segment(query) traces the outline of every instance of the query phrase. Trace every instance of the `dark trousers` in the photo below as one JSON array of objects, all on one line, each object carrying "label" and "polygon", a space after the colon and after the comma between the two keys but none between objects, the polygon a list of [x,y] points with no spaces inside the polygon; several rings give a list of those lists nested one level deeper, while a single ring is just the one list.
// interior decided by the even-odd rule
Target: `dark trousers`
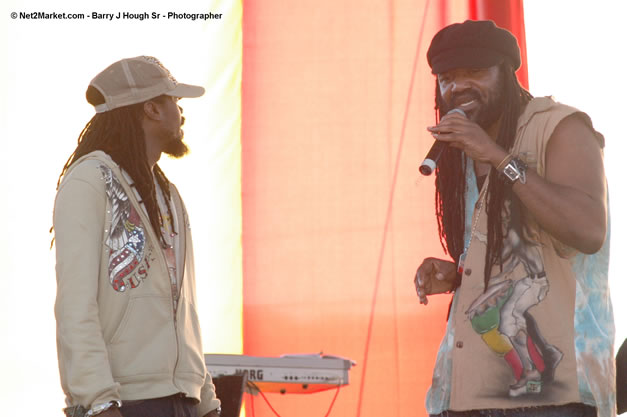
[{"label": "dark trousers", "polygon": [[125,417],[197,417],[197,401],[194,399],[187,398],[180,394],[161,398],[142,400],[128,401],[124,401],[120,410],[121,414]]},{"label": "dark trousers", "polygon": [[446,411],[437,415],[431,415],[431,417],[596,417],[597,415],[595,407],[590,406],[578,403],[556,406],[548,406],[530,407],[510,409],[491,409],[481,410],[459,411]]}]

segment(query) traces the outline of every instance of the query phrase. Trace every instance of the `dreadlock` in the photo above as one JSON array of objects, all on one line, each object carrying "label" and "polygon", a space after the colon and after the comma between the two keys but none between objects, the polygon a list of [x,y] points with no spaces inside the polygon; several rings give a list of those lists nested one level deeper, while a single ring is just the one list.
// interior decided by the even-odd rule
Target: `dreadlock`
[{"label": "dreadlock", "polygon": [[[436,182],[435,203],[440,240],[444,249],[457,263],[464,250],[465,206],[465,192],[467,185],[465,179],[466,159],[461,150],[447,146],[436,169]],[[502,213],[504,202],[512,196],[511,187],[507,185],[502,176],[493,168],[489,174],[489,180],[486,198],[486,211],[488,218],[488,237],[484,273],[484,287],[487,288],[493,266],[498,264],[502,268],[503,233],[502,222]],[[503,106],[496,143],[508,151],[512,148],[515,139],[518,119],[525,105],[532,99],[532,95],[520,85],[513,69],[507,61],[500,64],[502,86]],[[436,102],[435,107],[437,124],[441,116],[442,99],[436,78]],[[462,277],[457,276],[457,287]],[[511,204],[519,204],[515,198]]]},{"label": "dreadlock", "polygon": [[[123,169],[129,174],[133,181],[130,185],[136,189],[140,196],[140,203],[144,203],[153,231],[159,236],[162,247],[168,247],[161,231],[164,223],[158,206],[153,173],[168,202],[171,200],[169,181],[163,172],[156,163],[152,172],[148,163],[146,153],[145,136],[141,124],[143,109],[143,102],[95,114],[83,129],[78,138],[78,145],[65,164],[62,170],[57,183],[57,191],[64,176],[71,165],[84,155],[97,150],[105,152]],[[92,104],[99,104],[105,100],[97,90],[90,86],[87,91],[88,101]],[[173,219],[169,203],[166,204],[169,218]]]}]

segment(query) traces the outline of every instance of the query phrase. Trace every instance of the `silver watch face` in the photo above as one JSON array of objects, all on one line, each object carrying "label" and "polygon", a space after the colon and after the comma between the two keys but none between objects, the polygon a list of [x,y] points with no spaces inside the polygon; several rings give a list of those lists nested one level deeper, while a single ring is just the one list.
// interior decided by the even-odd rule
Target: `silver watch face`
[{"label": "silver watch face", "polygon": [[521,174],[517,167],[512,163],[510,161],[505,167],[503,173],[510,181],[514,181],[518,179],[519,178]]}]

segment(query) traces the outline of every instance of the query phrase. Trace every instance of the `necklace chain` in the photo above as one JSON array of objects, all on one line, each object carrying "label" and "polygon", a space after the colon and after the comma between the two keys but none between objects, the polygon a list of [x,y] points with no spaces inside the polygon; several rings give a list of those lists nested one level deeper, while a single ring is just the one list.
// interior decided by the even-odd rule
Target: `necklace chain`
[{"label": "necklace chain", "polygon": [[473,218],[473,223],[470,238],[465,251],[466,252],[472,240],[475,235],[481,213],[485,202],[485,198],[487,193],[488,183],[487,179],[483,187],[480,194],[478,199],[479,205],[476,215]]},{"label": "necklace chain", "polygon": [[477,209],[476,213],[473,214],[471,233],[467,243],[465,245],[464,251],[460,256],[457,270],[459,274],[462,274],[464,270],[465,259],[467,255],[474,236],[475,236],[482,210],[484,205],[488,187],[489,183],[489,176],[487,177],[483,185],[479,194],[478,201],[479,206]]}]

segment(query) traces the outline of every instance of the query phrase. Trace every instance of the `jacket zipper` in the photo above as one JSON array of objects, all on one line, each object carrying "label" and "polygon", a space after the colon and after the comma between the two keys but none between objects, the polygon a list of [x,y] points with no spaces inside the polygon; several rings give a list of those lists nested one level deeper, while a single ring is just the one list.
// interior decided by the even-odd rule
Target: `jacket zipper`
[{"label": "jacket zipper", "polygon": [[177,189],[173,186],[172,201],[176,215],[179,243],[179,250],[180,252],[177,257],[182,256],[182,260],[181,270],[176,270],[177,275],[181,276],[180,284],[177,289],[178,293],[177,301],[172,293],[173,306],[176,300],[177,306],[176,310],[173,309],[173,317],[176,345],[176,359],[172,377],[173,384],[181,393],[182,391],[176,384],[176,371],[180,357],[179,353],[179,340],[177,320],[177,312],[180,307],[180,302],[182,298],[182,293],[184,281],[184,275],[186,263],[186,247],[187,237],[185,213],[182,207],[182,202],[179,206],[178,202],[180,197]]}]

